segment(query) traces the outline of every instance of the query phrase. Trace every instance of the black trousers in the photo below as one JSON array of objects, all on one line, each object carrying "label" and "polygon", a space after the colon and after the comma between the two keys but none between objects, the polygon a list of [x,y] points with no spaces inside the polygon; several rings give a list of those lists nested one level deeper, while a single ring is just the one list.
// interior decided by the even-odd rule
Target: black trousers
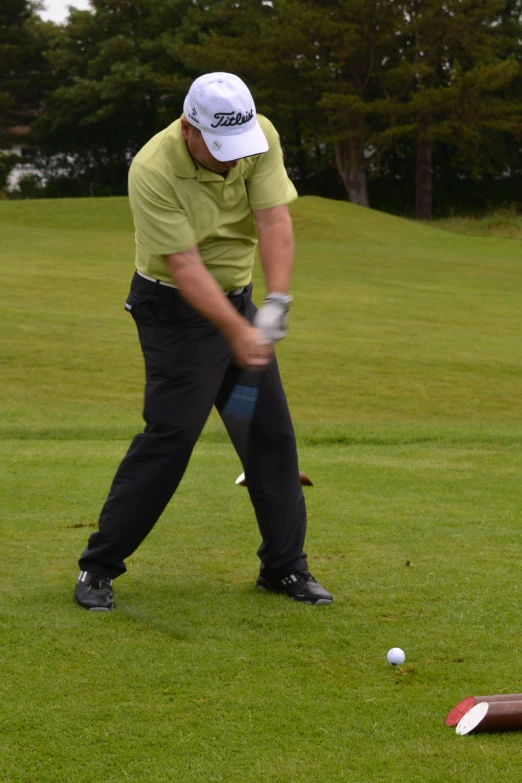
[{"label": "black trousers", "polygon": [[[133,553],[156,523],[182,479],[195,444],[214,405],[221,412],[239,373],[228,342],[218,329],[187,303],[176,289],[160,285],[135,274],[126,306],[135,320],[145,361],[146,379],[144,407],[145,430],[135,436],[117,472],[99,519],[99,529],[91,535],[79,562],[81,570],[100,573],[114,578],[126,572],[125,559]],[[299,477],[295,436],[275,357],[263,378],[247,445],[232,438],[246,474],[248,489],[263,541],[258,551],[262,573],[281,576],[308,567],[303,549],[306,527],[306,508]],[[230,297],[232,305],[251,322],[257,309],[251,299],[251,285],[240,295]]]}]

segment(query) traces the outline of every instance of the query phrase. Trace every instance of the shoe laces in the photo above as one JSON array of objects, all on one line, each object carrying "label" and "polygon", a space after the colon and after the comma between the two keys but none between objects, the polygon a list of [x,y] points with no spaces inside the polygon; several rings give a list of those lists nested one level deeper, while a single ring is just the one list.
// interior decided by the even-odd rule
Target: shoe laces
[{"label": "shoe laces", "polygon": [[90,589],[103,590],[110,590],[112,585],[112,579],[109,577],[101,575],[93,574],[90,581]]},{"label": "shoe laces", "polygon": [[315,582],[317,581],[313,576],[308,570],[304,570],[306,571],[301,571],[297,572],[297,574],[304,582],[308,582],[310,581]]}]

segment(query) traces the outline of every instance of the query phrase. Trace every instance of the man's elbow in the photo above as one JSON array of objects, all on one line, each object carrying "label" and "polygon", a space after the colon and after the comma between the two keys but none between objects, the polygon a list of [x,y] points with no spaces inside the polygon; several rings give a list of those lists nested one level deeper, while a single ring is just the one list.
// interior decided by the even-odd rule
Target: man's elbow
[{"label": "man's elbow", "polygon": [[164,257],[169,268],[170,273],[174,280],[176,282],[187,273],[189,273],[198,267],[204,266],[197,245],[187,250],[179,253],[169,254]]}]

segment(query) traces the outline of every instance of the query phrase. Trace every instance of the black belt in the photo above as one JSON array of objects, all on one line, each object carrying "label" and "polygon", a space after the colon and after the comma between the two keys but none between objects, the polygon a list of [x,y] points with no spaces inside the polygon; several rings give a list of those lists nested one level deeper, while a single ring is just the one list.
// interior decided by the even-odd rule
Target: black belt
[{"label": "black belt", "polygon": [[[177,289],[179,287],[172,283],[168,282],[154,278],[145,274],[138,270],[136,270],[137,274],[143,278],[157,284],[171,288]],[[244,286],[242,287],[228,292],[224,292],[227,297],[237,296],[241,295],[247,290],[248,286]]]}]

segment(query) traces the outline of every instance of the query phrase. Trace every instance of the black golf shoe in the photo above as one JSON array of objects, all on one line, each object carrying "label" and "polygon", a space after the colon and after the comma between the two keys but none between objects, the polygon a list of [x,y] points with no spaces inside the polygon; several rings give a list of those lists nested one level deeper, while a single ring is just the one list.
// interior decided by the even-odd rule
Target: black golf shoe
[{"label": "black golf shoe", "polygon": [[319,605],[326,605],[332,603],[333,599],[332,595],[316,581],[309,571],[296,571],[295,573],[289,574],[279,578],[266,577],[261,575],[257,578],[256,583],[257,588],[261,590],[284,593],[293,600],[308,604]]},{"label": "black golf shoe", "polygon": [[93,611],[108,611],[113,608],[113,598],[112,579],[104,575],[92,573],[85,571],[80,571],[75,590],[75,598],[76,602],[88,610]]}]

